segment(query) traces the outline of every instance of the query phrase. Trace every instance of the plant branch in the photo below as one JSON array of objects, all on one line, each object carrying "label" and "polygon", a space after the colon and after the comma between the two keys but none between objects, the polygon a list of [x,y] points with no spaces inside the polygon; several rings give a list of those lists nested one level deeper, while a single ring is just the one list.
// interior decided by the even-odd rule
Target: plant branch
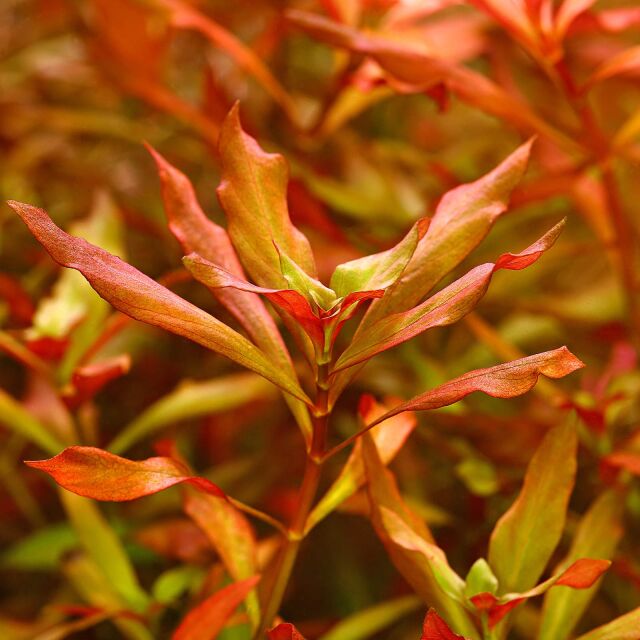
[{"label": "plant branch", "polygon": [[267,630],[272,624],[279,610],[295,564],[301,544],[305,536],[306,520],[312,508],[317,492],[324,458],[329,414],[328,403],[328,364],[319,365],[316,383],[316,397],[314,405],[312,422],[313,426],[312,445],[305,462],[305,468],[302,483],[299,491],[297,507],[293,516],[277,561],[274,579],[266,599],[261,622],[254,636],[254,640],[263,638]]}]

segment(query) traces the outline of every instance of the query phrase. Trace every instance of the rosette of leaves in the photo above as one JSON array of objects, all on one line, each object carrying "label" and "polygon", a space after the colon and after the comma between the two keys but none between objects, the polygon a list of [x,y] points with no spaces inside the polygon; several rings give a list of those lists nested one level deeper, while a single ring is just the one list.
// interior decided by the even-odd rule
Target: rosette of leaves
[{"label": "rosette of leaves", "polygon": [[[217,193],[228,220],[226,229],[212,222],[200,208],[188,178],[155,152],[169,226],[185,252],[184,265],[236,319],[241,331],[229,326],[101,248],[60,230],[43,210],[24,204],[10,203],[57,263],[81,272],[100,296],[126,315],[187,338],[264,377],[282,391],[306,442],[307,457],[297,508],[291,522],[284,524],[227,496],[220,488],[194,474],[173,450],[137,463],[93,447],[69,447],[49,460],[29,463],[49,473],[61,486],[77,494],[100,500],[129,500],[185,483],[186,509],[204,530],[210,530],[230,576],[245,586],[234,594],[246,595],[254,637],[260,638],[276,617],[303,537],[316,522],[365,483],[360,437],[371,429],[385,464],[395,455],[413,427],[397,420],[408,412],[436,409],[451,404],[476,391],[504,399],[526,394],[542,375],[558,379],[583,366],[579,359],[564,347],[464,374],[393,408],[365,412],[361,431],[330,448],[329,418],[337,399],[364,362],[430,329],[455,323],[479,304],[497,270],[521,270],[535,263],[555,242],[564,224],[560,223],[520,253],[504,253],[493,262],[479,265],[434,294],[430,291],[478,245],[506,209],[510,194],[525,170],[531,143],[524,144],[488,175],[444,194],[432,218],[417,221],[398,244],[382,252],[339,265],[327,285],[318,280],[310,244],[289,218],[286,195],[288,176],[286,161],[279,155],[267,153],[242,129],[236,106],[223,124],[218,145],[223,177]],[[255,542],[239,509],[267,520],[282,533],[279,555],[261,584],[259,600],[255,591]],[[328,506],[313,511],[322,465],[332,455],[353,442],[357,443]],[[473,624],[460,603],[445,604],[445,608],[466,620],[461,630],[476,638]],[[282,337],[281,325],[291,334],[302,357],[297,366]],[[337,338],[347,322],[358,324],[346,346]],[[508,605],[503,596],[490,604],[489,611]],[[244,546],[240,552],[234,536],[241,529]],[[303,378],[297,372],[305,362],[310,374]]]}]

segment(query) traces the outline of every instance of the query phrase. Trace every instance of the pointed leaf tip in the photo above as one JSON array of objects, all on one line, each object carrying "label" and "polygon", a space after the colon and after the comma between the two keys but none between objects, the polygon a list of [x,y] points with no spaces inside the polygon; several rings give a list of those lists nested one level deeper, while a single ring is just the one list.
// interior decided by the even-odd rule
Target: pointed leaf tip
[{"label": "pointed leaf tip", "polygon": [[438,615],[434,609],[429,609],[424,620],[422,634],[420,640],[468,640],[464,637],[453,632],[444,620]]},{"label": "pointed leaf tip", "polygon": [[304,636],[299,632],[293,624],[289,623],[281,623],[269,631],[267,635],[269,640],[305,640]]},{"label": "pointed leaf tip", "polygon": [[140,461],[132,461],[94,447],[71,446],[52,458],[38,461],[24,461],[28,466],[41,470],[48,474],[62,487],[78,495],[102,501],[128,501],[158,492],[180,483],[188,483],[205,492],[224,498],[225,494],[219,487],[207,479],[189,475],[187,470],[179,463],[168,457],[155,457]]}]

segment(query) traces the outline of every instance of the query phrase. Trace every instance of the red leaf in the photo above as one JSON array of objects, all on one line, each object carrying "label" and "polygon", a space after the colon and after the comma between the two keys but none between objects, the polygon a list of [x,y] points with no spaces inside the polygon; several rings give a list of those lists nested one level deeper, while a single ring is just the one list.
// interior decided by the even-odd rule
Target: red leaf
[{"label": "red leaf", "polygon": [[610,470],[615,472],[623,470],[628,472],[636,476],[640,476],[640,453],[620,451],[609,454],[601,459],[601,469],[605,474]]},{"label": "red leaf", "polygon": [[47,250],[53,259],[61,265],[79,270],[99,294],[119,310],[134,318],[188,338],[258,373],[294,396],[304,401],[308,400],[296,381],[287,372],[276,366],[248,340],[212,316],[178,296],[120,259],[78,237],[71,236],[57,227],[44,210],[16,202],[9,202],[10,206],[18,213],[35,237]]},{"label": "red leaf", "polygon": [[131,364],[131,360],[128,354],[121,355],[98,362],[79,367],[74,372],[72,376],[72,382],[73,388],[70,394],[64,398],[67,404],[76,407],[92,398],[109,382],[120,377],[128,372]]},{"label": "red leaf", "polygon": [[315,315],[308,300],[300,293],[292,289],[275,289],[256,286],[237,277],[220,267],[210,262],[197,254],[193,253],[183,259],[184,264],[196,279],[211,288],[231,288],[245,292],[258,293],[264,295],[272,304],[288,314],[302,327],[316,345],[323,345],[324,338],[320,318]]},{"label": "red leaf", "polygon": [[424,620],[422,634],[420,640],[467,640],[464,636],[457,635],[452,631],[442,618],[440,618],[434,609],[430,609],[427,614]]},{"label": "red leaf", "polygon": [[210,481],[203,478],[187,475],[183,466],[170,458],[156,457],[140,461],[131,461],[94,447],[74,446],[66,449],[51,459],[39,461],[25,461],[27,465],[48,473],[63,488],[82,496],[104,501],[127,501],[158,492],[180,483],[189,483],[201,490],[220,497],[224,497],[222,490]]},{"label": "red leaf", "polygon": [[534,387],[540,375],[555,379],[564,377],[585,365],[565,347],[512,361],[492,367],[469,372],[396,407],[375,421],[370,427],[404,411],[430,410],[453,404],[471,393],[479,391],[496,398],[512,398],[523,394]]},{"label": "red leaf", "polygon": [[319,15],[291,9],[287,14],[288,19],[309,34],[332,45],[370,56],[395,80],[404,84],[404,89],[422,92],[436,85],[443,83],[462,100],[483,111],[513,124],[524,131],[541,133],[571,149],[577,146],[575,141],[550,125],[533,111],[522,101],[485,76],[465,66],[453,64],[449,61],[426,52],[421,42],[407,38],[400,40],[387,37],[383,34],[367,33],[333,22]]},{"label": "red leaf", "polygon": [[305,640],[292,623],[281,623],[274,628],[268,631],[268,640]]},{"label": "red leaf", "polygon": [[182,29],[191,29],[200,33],[216,47],[227,53],[245,72],[253,76],[257,81],[274,100],[279,103],[292,122],[296,120],[296,108],[291,98],[259,56],[232,33],[206,15],[200,12],[188,3],[181,0],[155,0],[159,5],[166,8],[169,14],[172,26]]},{"label": "red leaf", "polygon": [[182,621],[172,636],[172,640],[214,640],[223,629],[227,621],[248,594],[259,581],[259,576],[255,576],[242,581],[234,583],[217,592],[189,612]]}]

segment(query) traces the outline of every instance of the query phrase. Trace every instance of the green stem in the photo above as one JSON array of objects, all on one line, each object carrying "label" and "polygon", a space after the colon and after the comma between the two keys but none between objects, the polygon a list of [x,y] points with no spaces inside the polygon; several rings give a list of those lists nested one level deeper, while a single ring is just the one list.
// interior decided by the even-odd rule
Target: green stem
[{"label": "green stem", "polygon": [[316,396],[314,409],[312,445],[307,455],[302,483],[300,487],[297,507],[292,519],[278,559],[273,582],[265,602],[261,623],[253,637],[256,640],[263,638],[267,630],[272,624],[277,615],[283,600],[305,533],[306,522],[314,502],[318,488],[326,445],[327,431],[329,413],[328,406],[328,388],[327,383],[328,365],[319,365],[316,386]]}]

